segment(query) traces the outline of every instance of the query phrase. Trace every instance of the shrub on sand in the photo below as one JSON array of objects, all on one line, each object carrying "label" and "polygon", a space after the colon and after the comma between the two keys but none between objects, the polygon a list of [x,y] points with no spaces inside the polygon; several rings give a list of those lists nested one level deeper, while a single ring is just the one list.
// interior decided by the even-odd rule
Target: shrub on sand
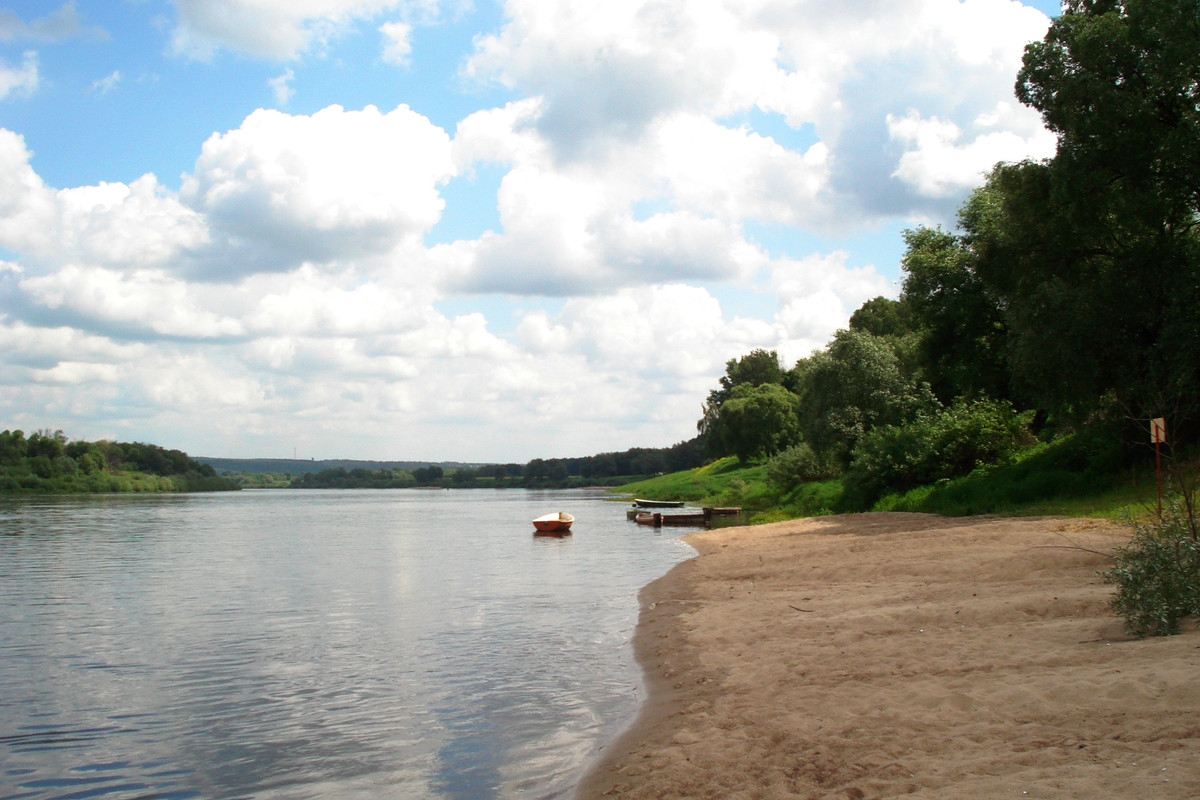
[{"label": "shrub on sand", "polygon": [[1178,634],[1183,618],[1200,614],[1200,543],[1193,503],[1175,494],[1167,500],[1161,517],[1150,523],[1138,523],[1129,542],[1116,550],[1116,564],[1101,574],[1106,581],[1118,587],[1112,602],[1113,609],[1124,617],[1126,631],[1137,636]]}]

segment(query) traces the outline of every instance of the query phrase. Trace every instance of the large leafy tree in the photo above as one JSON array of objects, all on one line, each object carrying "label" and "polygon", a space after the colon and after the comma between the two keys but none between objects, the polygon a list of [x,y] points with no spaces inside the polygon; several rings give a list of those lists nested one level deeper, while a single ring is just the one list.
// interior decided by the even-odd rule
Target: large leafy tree
[{"label": "large leafy tree", "polygon": [[902,297],[896,300],[880,296],[866,301],[850,317],[848,327],[853,330],[862,331],[877,336],[903,337],[913,331],[912,311],[909,303]]},{"label": "large leafy tree", "polygon": [[740,384],[734,387],[729,398],[722,406],[720,416],[723,449],[734,454],[744,463],[756,458],[773,455],[799,441],[798,398],[779,384],[766,383],[761,385]]},{"label": "large leafy tree", "polygon": [[721,412],[724,405],[732,396],[734,389],[739,386],[755,387],[771,384],[782,384],[786,376],[775,350],[756,349],[738,359],[730,359],[726,364],[726,373],[720,379],[718,388],[710,391],[703,408],[703,417],[697,422],[698,433],[706,440],[709,451],[722,456],[731,452],[725,444],[728,440],[721,429],[722,425]]},{"label": "large leafy tree", "polygon": [[777,352],[773,350],[768,351],[760,348],[753,350],[746,355],[736,359],[730,359],[726,364],[726,374],[719,379],[719,388],[709,393],[709,403],[718,407],[729,398],[734,387],[742,384],[753,386],[783,383],[784,371],[779,361]]},{"label": "large leafy tree", "polygon": [[1063,15],[1053,22],[1044,40],[1028,46],[1016,86],[1018,97],[1039,111],[1059,138],[1053,160],[1000,166],[966,204],[960,218],[976,272],[1001,309],[1009,338],[1008,356],[1015,380],[1042,406],[1083,418],[1112,403],[1133,417],[1168,415],[1179,419],[1200,409],[1200,360],[1194,352],[1200,321],[1200,0],[1068,0]]},{"label": "large leafy tree", "polygon": [[[1200,23],[1200,0],[1067,0],[1063,14],[1053,22],[1043,41],[1028,45],[1016,86],[1018,99],[1040,111],[1047,126],[1059,136],[1053,167],[1056,173],[1064,173],[1078,186],[1119,189],[1105,198],[1128,221],[1166,233],[1194,227],[1200,206]],[[1088,204],[1091,198],[1077,196],[1075,206]]]},{"label": "large leafy tree", "polygon": [[826,349],[798,362],[793,371],[798,395],[803,438],[819,454],[847,464],[854,447],[866,432],[879,425],[901,425],[938,408],[938,403],[928,385],[901,368],[900,360],[891,340],[858,330],[839,330]]},{"label": "large leafy tree", "polygon": [[918,228],[904,233],[907,249],[901,264],[905,272],[902,299],[917,327],[919,361],[925,376],[939,399],[947,404],[960,397],[989,397],[1005,399],[1009,396],[1008,367],[1005,359],[1006,331],[999,305],[976,272],[974,253],[956,236],[940,229]]}]

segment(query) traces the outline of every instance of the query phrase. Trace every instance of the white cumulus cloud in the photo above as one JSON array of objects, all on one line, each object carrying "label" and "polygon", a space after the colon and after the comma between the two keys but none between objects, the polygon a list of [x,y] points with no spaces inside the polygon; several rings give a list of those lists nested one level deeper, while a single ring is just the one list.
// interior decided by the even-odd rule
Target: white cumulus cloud
[{"label": "white cumulus cloud", "polygon": [[185,178],[180,197],[205,218],[223,245],[210,255],[203,271],[234,273],[288,269],[303,263],[359,258],[387,252],[405,240],[413,240],[438,221],[444,205],[437,186],[454,174],[449,135],[404,105],[384,114],[371,105],[358,112],[331,106],[308,116],[293,116],[270,110],[255,111],[236,130],[214,135],[204,144],[194,172]]},{"label": "white cumulus cloud", "polygon": [[149,331],[156,335],[186,338],[209,338],[241,335],[243,328],[241,322],[203,308],[190,297],[188,286],[180,280],[155,272],[122,273],[104,269],[67,266],[51,275],[27,278],[20,283],[21,288],[42,308],[52,311],[62,311],[89,320],[100,329],[107,329],[120,333],[127,330],[134,332]]},{"label": "white cumulus cloud", "polygon": [[745,25],[743,12],[735,2],[668,0],[653,3],[631,0],[589,4],[558,0],[510,0],[506,5],[509,20],[501,32],[481,38],[464,72],[480,79],[491,79],[545,98],[537,126],[563,155],[591,155],[595,142],[611,138],[633,142],[656,117],[681,109],[720,115],[754,105],[757,88],[775,74],[775,37],[765,28]]},{"label": "white cumulus cloud", "polygon": [[57,190],[47,186],[30,165],[30,154],[21,135],[0,128],[0,245],[22,254],[22,265],[33,272],[49,272],[69,263],[85,263],[132,268],[160,268],[178,258],[182,252],[201,246],[208,236],[204,220],[183,205],[149,173],[129,184],[115,182]]},{"label": "white cumulus cloud", "polygon": [[906,147],[893,175],[912,186],[921,194],[931,197],[955,197],[980,184],[984,175],[999,161],[1013,162],[1028,158],[1043,158],[1053,156],[1057,138],[1039,126],[1012,126],[999,130],[990,130],[1008,109],[1005,103],[998,111],[981,115],[976,121],[981,129],[973,139],[954,122],[933,117],[926,120],[915,109],[900,117],[889,115],[887,121],[890,137]]},{"label": "white cumulus cloud", "polygon": [[850,315],[866,301],[879,296],[895,296],[896,292],[888,280],[872,267],[849,267],[847,254],[841,251],[799,259],[781,259],[772,264],[771,285],[780,307],[775,319],[786,332],[778,347],[787,362],[806,356],[826,343],[831,332],[846,325]]}]

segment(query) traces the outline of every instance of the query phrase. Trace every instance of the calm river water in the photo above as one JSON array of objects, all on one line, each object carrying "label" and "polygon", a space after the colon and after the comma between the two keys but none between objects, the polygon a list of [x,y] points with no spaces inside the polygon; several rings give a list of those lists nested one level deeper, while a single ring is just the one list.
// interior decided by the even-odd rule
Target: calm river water
[{"label": "calm river water", "polygon": [[[655,531],[626,521],[623,505],[598,492],[394,491],[248,491],[227,494],[0,499],[0,798],[463,798],[568,798],[587,761],[632,718],[641,700],[640,675],[629,644],[638,611],[637,590],[692,554],[675,529]],[[559,509],[577,516],[572,537],[534,537],[531,518]]]}]

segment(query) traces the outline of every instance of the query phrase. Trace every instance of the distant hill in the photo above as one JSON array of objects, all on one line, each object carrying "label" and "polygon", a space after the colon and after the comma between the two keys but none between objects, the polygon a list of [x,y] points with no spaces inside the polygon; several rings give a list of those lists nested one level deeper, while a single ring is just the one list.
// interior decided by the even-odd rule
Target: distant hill
[{"label": "distant hill", "polygon": [[480,463],[405,461],[377,461],[338,459],[316,460],[286,459],[243,459],[204,457],[194,457],[197,462],[209,465],[219,472],[227,472],[257,474],[270,473],[289,473],[293,475],[305,473],[315,473],[330,469],[341,468],[349,470],[359,468],[374,470],[391,469],[411,470],[431,466],[438,466],[445,470],[453,470],[467,468],[475,468],[485,465]]}]

